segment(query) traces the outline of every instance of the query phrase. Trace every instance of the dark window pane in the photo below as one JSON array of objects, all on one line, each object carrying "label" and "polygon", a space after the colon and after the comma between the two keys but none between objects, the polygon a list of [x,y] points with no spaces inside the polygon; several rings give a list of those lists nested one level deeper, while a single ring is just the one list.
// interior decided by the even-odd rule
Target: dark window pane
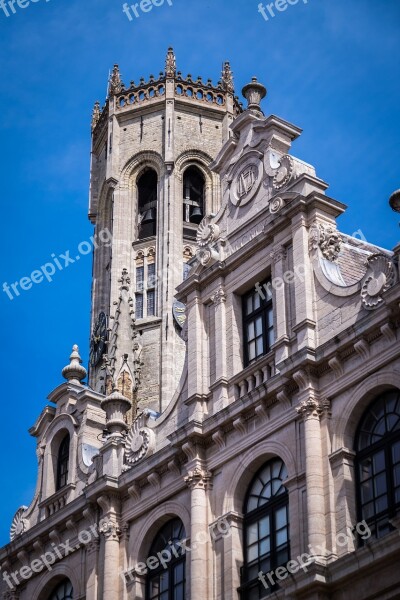
[{"label": "dark window pane", "polygon": [[136,300],[135,315],[137,319],[139,319],[143,318],[143,295],[141,294],[136,294]]},{"label": "dark window pane", "polygon": [[154,316],[155,314],[155,291],[153,290],[147,292],[147,316]]}]

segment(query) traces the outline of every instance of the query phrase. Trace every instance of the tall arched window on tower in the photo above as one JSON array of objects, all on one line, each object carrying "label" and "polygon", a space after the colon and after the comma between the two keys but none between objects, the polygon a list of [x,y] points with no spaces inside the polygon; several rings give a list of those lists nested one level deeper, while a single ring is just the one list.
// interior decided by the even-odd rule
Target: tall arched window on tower
[{"label": "tall arched window on tower", "polygon": [[138,199],[138,235],[139,239],[142,239],[156,235],[157,213],[157,205],[158,187],[157,174],[153,169],[147,168],[139,177],[137,181]]},{"label": "tall arched window on tower", "polygon": [[70,441],[70,437],[68,433],[63,439],[59,447],[57,462],[57,468],[56,491],[57,491],[67,485],[68,479],[69,461]]},{"label": "tall arched window on tower", "polygon": [[185,170],[183,177],[183,215],[184,237],[192,239],[196,237],[196,226],[202,221],[204,214],[204,204],[205,182],[204,176],[198,168],[194,166],[190,166]]},{"label": "tall arched window on tower", "polygon": [[156,568],[148,572],[146,590],[146,600],[184,600],[185,596],[186,579],[185,570],[185,557],[184,550],[178,542],[185,540],[186,536],[185,530],[182,522],[178,517],[167,522],[159,531],[152,545],[149,553],[149,557],[157,557],[161,552],[165,559],[164,561],[165,567],[161,564]]},{"label": "tall arched window on tower", "polygon": [[[248,489],[244,505],[244,562],[241,572],[241,586],[240,591],[242,600],[259,600],[277,589],[276,581],[272,575],[276,568],[289,562],[290,553],[288,506],[288,493],[283,483],[287,476],[287,470],[281,459],[276,458],[269,461],[257,472]],[[264,575],[264,584],[258,575],[261,571]]]},{"label": "tall arched window on tower", "polygon": [[358,515],[360,521],[365,519],[373,535],[380,537],[394,529],[389,520],[394,517],[400,508],[400,390],[393,390],[382,394],[370,404],[361,420],[357,433],[355,446],[356,454],[356,479],[358,495]]},{"label": "tall arched window on tower", "polygon": [[48,600],[73,600],[73,588],[71,583],[67,578],[57,585],[57,586],[51,594]]}]

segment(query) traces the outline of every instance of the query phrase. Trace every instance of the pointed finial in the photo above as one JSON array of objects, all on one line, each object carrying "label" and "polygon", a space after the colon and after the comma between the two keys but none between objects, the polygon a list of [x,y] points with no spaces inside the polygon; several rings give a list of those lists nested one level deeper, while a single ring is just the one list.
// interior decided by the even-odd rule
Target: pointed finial
[{"label": "pointed finial", "polygon": [[92,112],[91,128],[92,132],[95,128],[100,119],[100,114],[101,114],[99,101],[96,101]]},{"label": "pointed finial", "polygon": [[121,77],[118,64],[115,64],[110,78],[109,83],[108,95],[111,96],[117,94],[121,92],[123,88],[123,84],[121,78]]},{"label": "pointed finial", "polygon": [[169,78],[175,77],[176,73],[176,59],[174,51],[172,47],[169,47],[167,53],[166,58],[165,71],[166,77]]},{"label": "pointed finial", "polygon": [[62,376],[67,379],[69,383],[80,385],[82,380],[86,377],[87,373],[86,369],[82,366],[82,362],[81,358],[79,354],[79,349],[77,345],[74,345],[70,357],[70,363],[62,369]]},{"label": "pointed finial", "polygon": [[258,82],[256,77],[253,77],[251,83],[250,83],[243,87],[242,94],[246,99],[248,103],[247,110],[251,111],[259,115],[263,115],[260,105],[261,101],[267,94],[267,89],[262,84]]},{"label": "pointed finial", "polygon": [[230,62],[226,61],[223,66],[222,75],[222,83],[225,90],[232,93],[234,92],[233,74],[231,69]]}]

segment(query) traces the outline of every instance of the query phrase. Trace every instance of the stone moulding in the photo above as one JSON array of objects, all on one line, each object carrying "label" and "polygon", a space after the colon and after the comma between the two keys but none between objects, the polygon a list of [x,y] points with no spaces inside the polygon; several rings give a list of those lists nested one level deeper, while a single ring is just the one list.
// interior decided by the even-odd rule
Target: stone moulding
[{"label": "stone moulding", "polygon": [[10,529],[10,540],[12,541],[24,533],[28,529],[29,525],[28,520],[24,516],[28,507],[24,506],[21,506],[14,515]]},{"label": "stone moulding", "polygon": [[128,466],[132,466],[153,453],[155,446],[155,433],[146,426],[148,416],[143,412],[134,422],[127,436],[125,443],[125,449],[124,456],[125,462]]},{"label": "stone moulding", "polygon": [[384,302],[382,294],[396,283],[396,269],[390,257],[382,253],[371,253],[366,260],[366,272],[357,282],[348,285],[344,280],[339,266],[336,261],[342,249],[343,237],[331,226],[325,226],[320,223],[314,223],[309,232],[309,252],[314,272],[319,282],[325,290],[336,296],[348,297],[360,292],[362,307],[368,310],[374,310]]}]

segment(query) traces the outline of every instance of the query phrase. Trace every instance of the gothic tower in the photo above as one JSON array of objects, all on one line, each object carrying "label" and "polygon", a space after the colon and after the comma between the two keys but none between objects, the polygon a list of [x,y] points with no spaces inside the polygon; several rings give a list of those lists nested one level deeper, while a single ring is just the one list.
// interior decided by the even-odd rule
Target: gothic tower
[{"label": "gothic tower", "polygon": [[90,385],[97,391],[107,393],[114,387],[134,402],[134,406],[162,411],[169,403],[179,382],[184,362],[184,341],[185,306],[174,299],[175,288],[181,283],[189,269],[188,263],[193,255],[198,225],[205,215],[216,213],[221,205],[219,176],[208,168],[230,135],[230,124],[242,109],[234,93],[232,73],[228,62],[224,64],[221,79],[216,86],[208,79],[185,77],[177,70],[174,51],[170,48],[167,53],[165,69],[159,76],[124,86],[117,64],[110,78],[107,100],[103,109],[96,101],[92,119],[92,152],[89,218],[95,226],[95,241],[91,317]]}]

